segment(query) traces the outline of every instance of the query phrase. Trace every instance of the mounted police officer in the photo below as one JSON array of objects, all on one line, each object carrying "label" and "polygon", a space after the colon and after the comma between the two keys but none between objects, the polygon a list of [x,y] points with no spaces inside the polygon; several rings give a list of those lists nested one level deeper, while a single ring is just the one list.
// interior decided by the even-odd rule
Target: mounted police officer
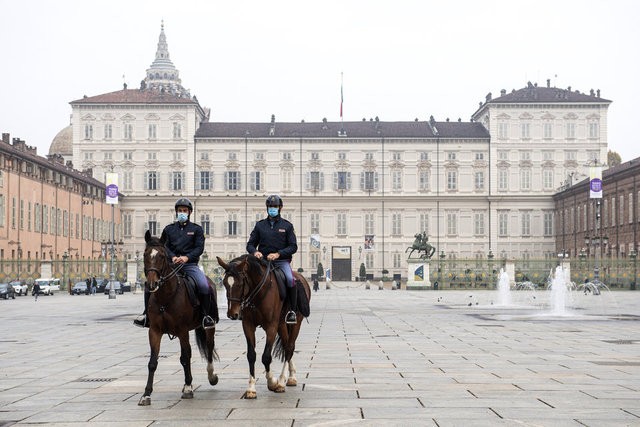
[{"label": "mounted police officer", "polygon": [[[190,216],[193,211],[193,206],[190,200],[186,198],[179,198],[175,204],[175,210],[177,221],[166,226],[162,233],[161,239],[164,243],[169,259],[176,265],[182,265],[181,271],[195,281],[198,289],[198,295],[203,313],[202,327],[206,329],[213,328],[215,323],[211,316],[211,308],[210,288],[206,276],[198,266],[199,259],[203,252],[205,239],[203,230],[201,226],[190,221]],[[134,324],[141,327],[148,326],[146,315],[149,297],[149,292],[145,290],[145,310],[142,316],[134,320]]]},{"label": "mounted police officer", "polygon": [[291,263],[293,254],[297,252],[297,241],[293,225],[281,216],[283,201],[278,195],[271,195],[266,199],[267,217],[257,222],[251,234],[246,247],[247,252],[259,258],[265,257],[284,272],[287,280],[286,291],[289,307],[285,320],[287,324],[296,324],[297,294]]}]

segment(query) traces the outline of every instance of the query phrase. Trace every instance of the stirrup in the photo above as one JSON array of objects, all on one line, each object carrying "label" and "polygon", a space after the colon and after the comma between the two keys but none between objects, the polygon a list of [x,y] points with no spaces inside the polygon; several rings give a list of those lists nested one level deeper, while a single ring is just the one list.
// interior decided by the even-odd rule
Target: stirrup
[{"label": "stirrup", "polygon": [[213,319],[208,315],[206,316],[204,316],[202,322],[202,328],[206,330],[215,328],[215,323]]},{"label": "stirrup", "polygon": [[148,324],[148,320],[146,314],[142,314],[137,318],[133,320],[133,324],[136,326],[144,328],[149,326]]},{"label": "stirrup", "polygon": [[288,311],[286,315],[285,322],[288,324],[296,324],[297,322],[296,313],[293,311]]}]

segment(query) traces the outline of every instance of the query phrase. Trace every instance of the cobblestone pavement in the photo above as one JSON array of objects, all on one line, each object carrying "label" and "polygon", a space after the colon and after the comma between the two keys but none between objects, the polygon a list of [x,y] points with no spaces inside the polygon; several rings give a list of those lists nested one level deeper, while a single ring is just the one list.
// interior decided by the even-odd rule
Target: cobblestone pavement
[{"label": "cobblestone pavement", "polygon": [[[214,365],[221,381],[214,388],[208,384],[204,362],[199,357],[192,335],[195,397],[189,401],[180,398],[183,381],[178,342],[163,338],[151,407],[137,407],[147,377],[148,347],[146,330],[134,327],[131,322],[142,307],[142,294],[126,294],[110,300],[105,295],[81,296],[22,297],[0,302],[0,425],[170,426],[174,425],[303,426],[373,425],[396,426],[640,426],[640,291],[605,292],[599,296],[574,292],[568,297],[568,310],[551,313],[546,291],[513,293],[512,305],[498,307],[496,291],[416,291],[365,289],[362,284],[338,283],[313,294],[310,319],[303,325],[295,359],[299,384],[278,395],[267,390],[261,363],[256,364],[258,399],[241,399],[248,382],[245,342],[240,323],[223,318],[217,327],[217,349],[221,360]],[[225,313],[226,301],[220,290],[221,315]],[[278,375],[283,364],[275,361],[271,369]],[[264,344],[264,334],[259,330],[259,355]]]}]

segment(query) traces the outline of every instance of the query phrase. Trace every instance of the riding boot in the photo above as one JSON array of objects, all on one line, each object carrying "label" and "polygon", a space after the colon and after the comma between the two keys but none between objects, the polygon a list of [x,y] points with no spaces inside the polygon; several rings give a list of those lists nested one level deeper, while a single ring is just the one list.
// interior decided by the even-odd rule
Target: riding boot
[{"label": "riding boot", "polygon": [[287,297],[289,305],[289,310],[286,315],[285,322],[288,324],[293,324],[297,323],[296,313],[297,311],[297,286],[295,285],[292,287],[287,286]]},{"label": "riding boot", "polygon": [[150,292],[145,289],[144,294],[144,310],[142,314],[136,318],[133,322],[135,326],[142,327],[149,327],[149,324],[147,314],[148,305],[150,296]]},{"label": "riding boot", "polygon": [[199,298],[201,306],[203,316],[202,323],[202,329],[211,329],[215,327],[215,322],[210,315],[211,313],[211,302],[209,294],[199,294]]}]

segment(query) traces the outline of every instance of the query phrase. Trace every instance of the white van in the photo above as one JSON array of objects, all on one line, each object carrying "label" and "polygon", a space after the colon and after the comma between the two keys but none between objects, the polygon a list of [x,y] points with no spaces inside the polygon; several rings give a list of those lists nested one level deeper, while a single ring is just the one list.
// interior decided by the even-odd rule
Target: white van
[{"label": "white van", "polygon": [[60,291],[60,279],[35,279],[35,283],[39,284],[40,290],[39,294],[44,295],[52,295],[56,292]]}]

